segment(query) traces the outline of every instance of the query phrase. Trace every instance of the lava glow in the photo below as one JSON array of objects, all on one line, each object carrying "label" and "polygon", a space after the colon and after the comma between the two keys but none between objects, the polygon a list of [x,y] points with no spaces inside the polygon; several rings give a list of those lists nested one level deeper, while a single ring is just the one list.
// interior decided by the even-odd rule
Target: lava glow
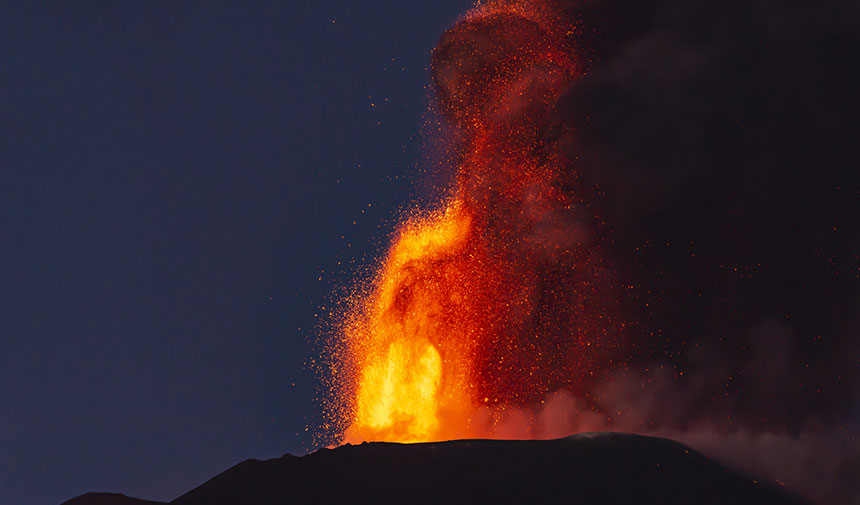
[{"label": "lava glow", "polygon": [[346,442],[373,440],[412,442],[471,437],[501,436],[497,428],[507,411],[539,405],[549,393],[564,388],[581,392],[608,359],[619,338],[611,275],[602,258],[597,232],[601,222],[576,193],[577,176],[556,145],[564,131],[554,131],[553,109],[578,74],[573,51],[574,30],[561,14],[540,2],[493,2],[478,6],[445,34],[434,52],[433,69],[441,112],[458,130],[457,172],[449,196],[435,212],[420,213],[402,224],[369,289],[354,293],[339,325],[344,350],[336,357],[344,388],[336,406]]},{"label": "lava glow", "polygon": [[468,385],[468,360],[471,350],[465,347],[469,339],[462,338],[469,330],[468,304],[463,299],[464,272],[468,271],[468,246],[471,218],[457,202],[442,213],[405,225],[389,255],[370,300],[355,317],[349,330],[353,352],[360,360],[354,423],[347,435],[348,439],[379,439],[405,441],[417,441],[438,438],[441,425],[440,416],[461,410],[468,395],[465,390]]}]

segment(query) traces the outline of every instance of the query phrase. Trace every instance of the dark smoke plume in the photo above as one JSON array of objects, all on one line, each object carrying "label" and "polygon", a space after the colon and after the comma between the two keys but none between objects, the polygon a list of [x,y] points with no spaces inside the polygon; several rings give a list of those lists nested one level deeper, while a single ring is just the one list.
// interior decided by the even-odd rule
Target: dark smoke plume
[{"label": "dark smoke plume", "polygon": [[[860,412],[860,161],[857,138],[860,107],[860,2],[709,1],[556,2],[545,5],[547,22],[575,26],[562,41],[549,42],[542,26],[514,15],[462,22],[444,36],[433,58],[442,112],[457,125],[464,107],[501,124],[495,135],[517,132],[503,144],[529,153],[530,159],[563,159],[568,172],[554,175],[547,184],[570,197],[571,205],[542,206],[540,201],[496,197],[511,190],[504,171],[458,174],[482,214],[489,243],[504,244],[506,261],[544,296],[532,309],[539,315],[511,329],[503,348],[526,363],[559,349],[557,332],[569,326],[550,323],[593,278],[584,302],[620,306],[609,310],[586,309],[601,322],[588,321],[590,336],[617,332],[625,337],[601,344],[599,356],[584,360],[569,385],[555,375],[542,381],[542,391],[563,388],[539,406],[536,397],[521,393],[527,408],[510,419],[512,436],[525,424],[545,435],[584,429],[621,429],[670,435],[752,471],[768,474],[825,503],[858,503],[860,495],[854,474],[860,459],[857,435]],[[516,67],[522,52],[545,52],[547,43],[571,52],[579,73],[558,100],[545,100],[564,78],[548,66]],[[587,265],[598,265],[573,282],[569,273],[588,251],[599,251],[600,260],[588,256]],[[491,85],[500,75],[518,91],[501,98]],[[494,159],[517,158],[500,148]],[[602,282],[622,289],[616,298]]]},{"label": "dark smoke plume", "polygon": [[[796,3],[762,1],[692,2],[651,2],[646,25],[596,34],[594,42],[595,63],[558,106],[558,118],[575,170],[592,190],[590,200],[607,222],[612,243],[608,254],[633,287],[640,339],[660,341],[667,360],[680,372],[712,370],[712,393],[686,415],[704,413],[713,419],[712,407],[737,423],[797,433],[810,415],[830,422],[855,413],[858,391],[858,302],[860,298],[860,181],[857,147],[860,69],[854,62],[860,48],[860,3]],[[626,13],[618,3],[594,2],[605,7],[606,24]]]}]

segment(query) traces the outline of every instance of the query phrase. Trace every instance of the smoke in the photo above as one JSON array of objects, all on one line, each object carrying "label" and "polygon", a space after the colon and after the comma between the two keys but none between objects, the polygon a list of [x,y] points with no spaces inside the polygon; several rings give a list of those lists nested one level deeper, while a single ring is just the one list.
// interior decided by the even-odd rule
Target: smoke
[{"label": "smoke", "polygon": [[[348,346],[355,357],[349,385],[381,385],[350,411],[351,437],[385,437],[392,425],[415,441],[427,436],[555,437],[581,431],[619,430],[673,437],[755,475],[766,475],[824,503],[853,503],[860,495],[850,471],[860,460],[857,438],[860,385],[860,175],[856,142],[860,104],[860,72],[854,62],[860,51],[860,4],[830,2],[801,5],[767,0],[550,1],[484,2],[442,36],[432,59],[439,110],[452,127],[456,171],[445,213],[405,223],[374,286],[345,320],[355,322]],[[443,406],[420,403],[412,409],[391,400],[397,374]],[[425,416],[421,426],[436,426],[445,407],[452,422],[429,435],[415,428],[416,411]],[[414,359],[429,352],[439,355],[431,372],[417,377]],[[390,349],[410,348],[395,360]]]},{"label": "smoke", "polygon": [[[650,416],[669,426],[682,427],[709,420],[723,429],[772,430],[798,435],[815,420],[856,427],[860,351],[857,309],[860,296],[860,177],[856,145],[859,73],[852,56],[860,50],[860,37],[853,27],[860,21],[860,4],[853,2],[795,3],[758,0],[694,3],[670,0],[644,3],[642,21],[597,34],[592,41],[594,62],[557,106],[554,131],[571,157],[595,208],[607,223],[608,255],[622,282],[630,286],[635,325],[633,342],[658,341],[658,354],[677,385],[670,396],[659,393],[659,382],[650,385]],[[590,2],[589,16],[611,21],[626,16],[622,2]],[[629,363],[638,371],[653,366],[654,356],[639,352]]]},{"label": "smoke", "polygon": [[856,481],[856,467],[860,457],[860,445],[851,426],[829,423],[813,416],[804,417],[802,426],[795,432],[767,429],[745,423],[712,417],[713,409],[690,415],[711,390],[701,384],[725,380],[726,376],[708,376],[707,372],[695,371],[688,384],[678,384],[667,364],[656,364],[642,373],[620,371],[594,389],[597,402],[587,402],[564,389],[548,396],[541,405],[528,409],[514,409],[501,412],[483,412],[484,417],[475,420],[494,427],[486,436],[505,439],[554,439],[577,433],[600,431],[618,431],[670,438],[682,442],[754,479],[788,488],[820,504],[847,505],[857,503],[860,498],[860,488]]},{"label": "smoke", "polygon": [[[755,475],[767,475],[823,503],[857,503],[860,490],[851,471],[860,461],[858,441],[860,255],[860,175],[857,148],[860,72],[853,61],[860,52],[860,3],[792,3],[768,1],[665,2],[532,2],[505,18],[471,17],[443,36],[433,62],[443,110],[455,124],[462,123],[464,109],[506,124],[499,147],[481,159],[489,169],[458,174],[476,208],[485,213],[485,234],[501,247],[508,266],[540,292],[580,291],[587,279],[600,279],[600,288],[585,295],[610,308],[581,311],[602,320],[624,318],[624,323],[586,327],[586,340],[603,331],[615,337],[597,342],[599,357],[582,361],[563,357],[579,369],[561,368],[571,383],[546,382],[536,391],[566,385],[549,396],[517,395],[527,406],[488,405],[475,423],[492,424],[494,438],[558,437],[580,431],[611,429],[670,436]],[[555,47],[576,53],[577,78],[561,84],[548,68],[522,64],[524,55],[546,39],[528,33],[564,25],[576,28]],[[537,344],[528,337],[558,345],[558,331],[573,331],[566,321],[541,333],[539,320],[517,325],[504,354]],[[550,158],[567,168],[548,177],[516,177],[506,166],[524,161],[508,154],[514,147],[538,159]],[[559,296],[530,305],[531,312],[570,315],[559,307],[571,299]],[[578,280],[560,272],[582,263],[585,249],[593,253],[583,263],[596,266]],[[561,191],[569,198],[563,206],[523,195]],[[506,94],[493,93],[497,68],[505,73]],[[564,90],[554,103],[546,103],[546,89]],[[526,369],[539,353],[528,353],[518,365]],[[512,377],[500,374],[492,379],[505,385]],[[520,10],[531,13],[527,22],[516,16]],[[574,251],[574,262],[558,251]],[[512,183],[521,194],[511,199]]]},{"label": "smoke", "polygon": [[[617,369],[603,382],[594,386],[587,399],[564,388],[549,395],[539,404],[523,409],[485,410],[472,421],[487,428],[483,436],[505,439],[554,439],[577,433],[600,431],[618,431],[670,438],[682,442],[754,479],[787,488],[821,504],[846,505],[858,503],[860,491],[856,478],[857,463],[860,459],[860,442],[857,438],[857,416],[827,420],[827,415],[806,414],[790,423],[797,429],[776,428],[770,416],[781,416],[781,407],[790,391],[780,386],[788,380],[789,364],[792,360],[791,327],[780,321],[764,321],[751,336],[755,352],[743,364],[707,351],[702,343],[694,345],[696,357],[682,376],[670,363],[656,361],[637,369]],[[755,376],[754,385],[733,383],[745,376]],[[751,399],[758,403],[758,408],[750,409],[746,406]],[[740,387],[744,401],[737,400]]]}]

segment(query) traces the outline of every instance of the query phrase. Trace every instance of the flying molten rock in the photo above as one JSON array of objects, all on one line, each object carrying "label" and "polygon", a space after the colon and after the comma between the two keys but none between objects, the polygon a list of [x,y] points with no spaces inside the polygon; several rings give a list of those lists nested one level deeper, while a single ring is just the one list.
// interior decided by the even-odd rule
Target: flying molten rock
[{"label": "flying molten rock", "polygon": [[554,117],[556,105],[579,73],[573,49],[575,31],[563,13],[540,2],[526,2],[492,2],[478,6],[442,37],[433,55],[433,75],[443,116],[455,126],[459,148],[457,172],[447,198],[437,209],[416,214],[402,223],[380,268],[366,290],[356,290],[339,320],[343,349],[337,357],[341,380],[346,386],[337,406],[346,442],[383,441],[413,442],[497,435],[497,425],[508,409],[527,409],[541,403],[548,393],[564,388],[582,393],[614,357],[623,325],[617,316],[614,282],[600,251],[600,220],[577,193],[578,182],[572,162],[556,147],[565,130]]}]

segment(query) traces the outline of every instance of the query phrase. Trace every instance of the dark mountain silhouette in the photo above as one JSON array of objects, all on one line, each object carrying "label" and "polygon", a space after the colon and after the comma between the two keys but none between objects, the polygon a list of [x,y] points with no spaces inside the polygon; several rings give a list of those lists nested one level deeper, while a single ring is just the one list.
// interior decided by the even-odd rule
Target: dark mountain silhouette
[{"label": "dark mountain silhouette", "polygon": [[[418,444],[371,443],[320,450],[303,457],[289,455],[266,461],[246,460],[172,501],[170,505],[260,505],[292,503],[446,503],[481,504],[535,503],[628,504],[662,504],[803,505],[809,502],[776,486],[746,478],[679,443],[667,439],[616,433],[588,433],[557,440],[527,441],[468,440]],[[156,503],[136,500],[119,495],[88,494],[70,501],[65,505],[135,505]]]},{"label": "dark mountain silhouette", "polygon": [[139,499],[129,497],[122,494],[112,493],[104,493],[92,492],[80,496],[65,502],[61,505],[164,505],[163,502],[159,502]]}]

